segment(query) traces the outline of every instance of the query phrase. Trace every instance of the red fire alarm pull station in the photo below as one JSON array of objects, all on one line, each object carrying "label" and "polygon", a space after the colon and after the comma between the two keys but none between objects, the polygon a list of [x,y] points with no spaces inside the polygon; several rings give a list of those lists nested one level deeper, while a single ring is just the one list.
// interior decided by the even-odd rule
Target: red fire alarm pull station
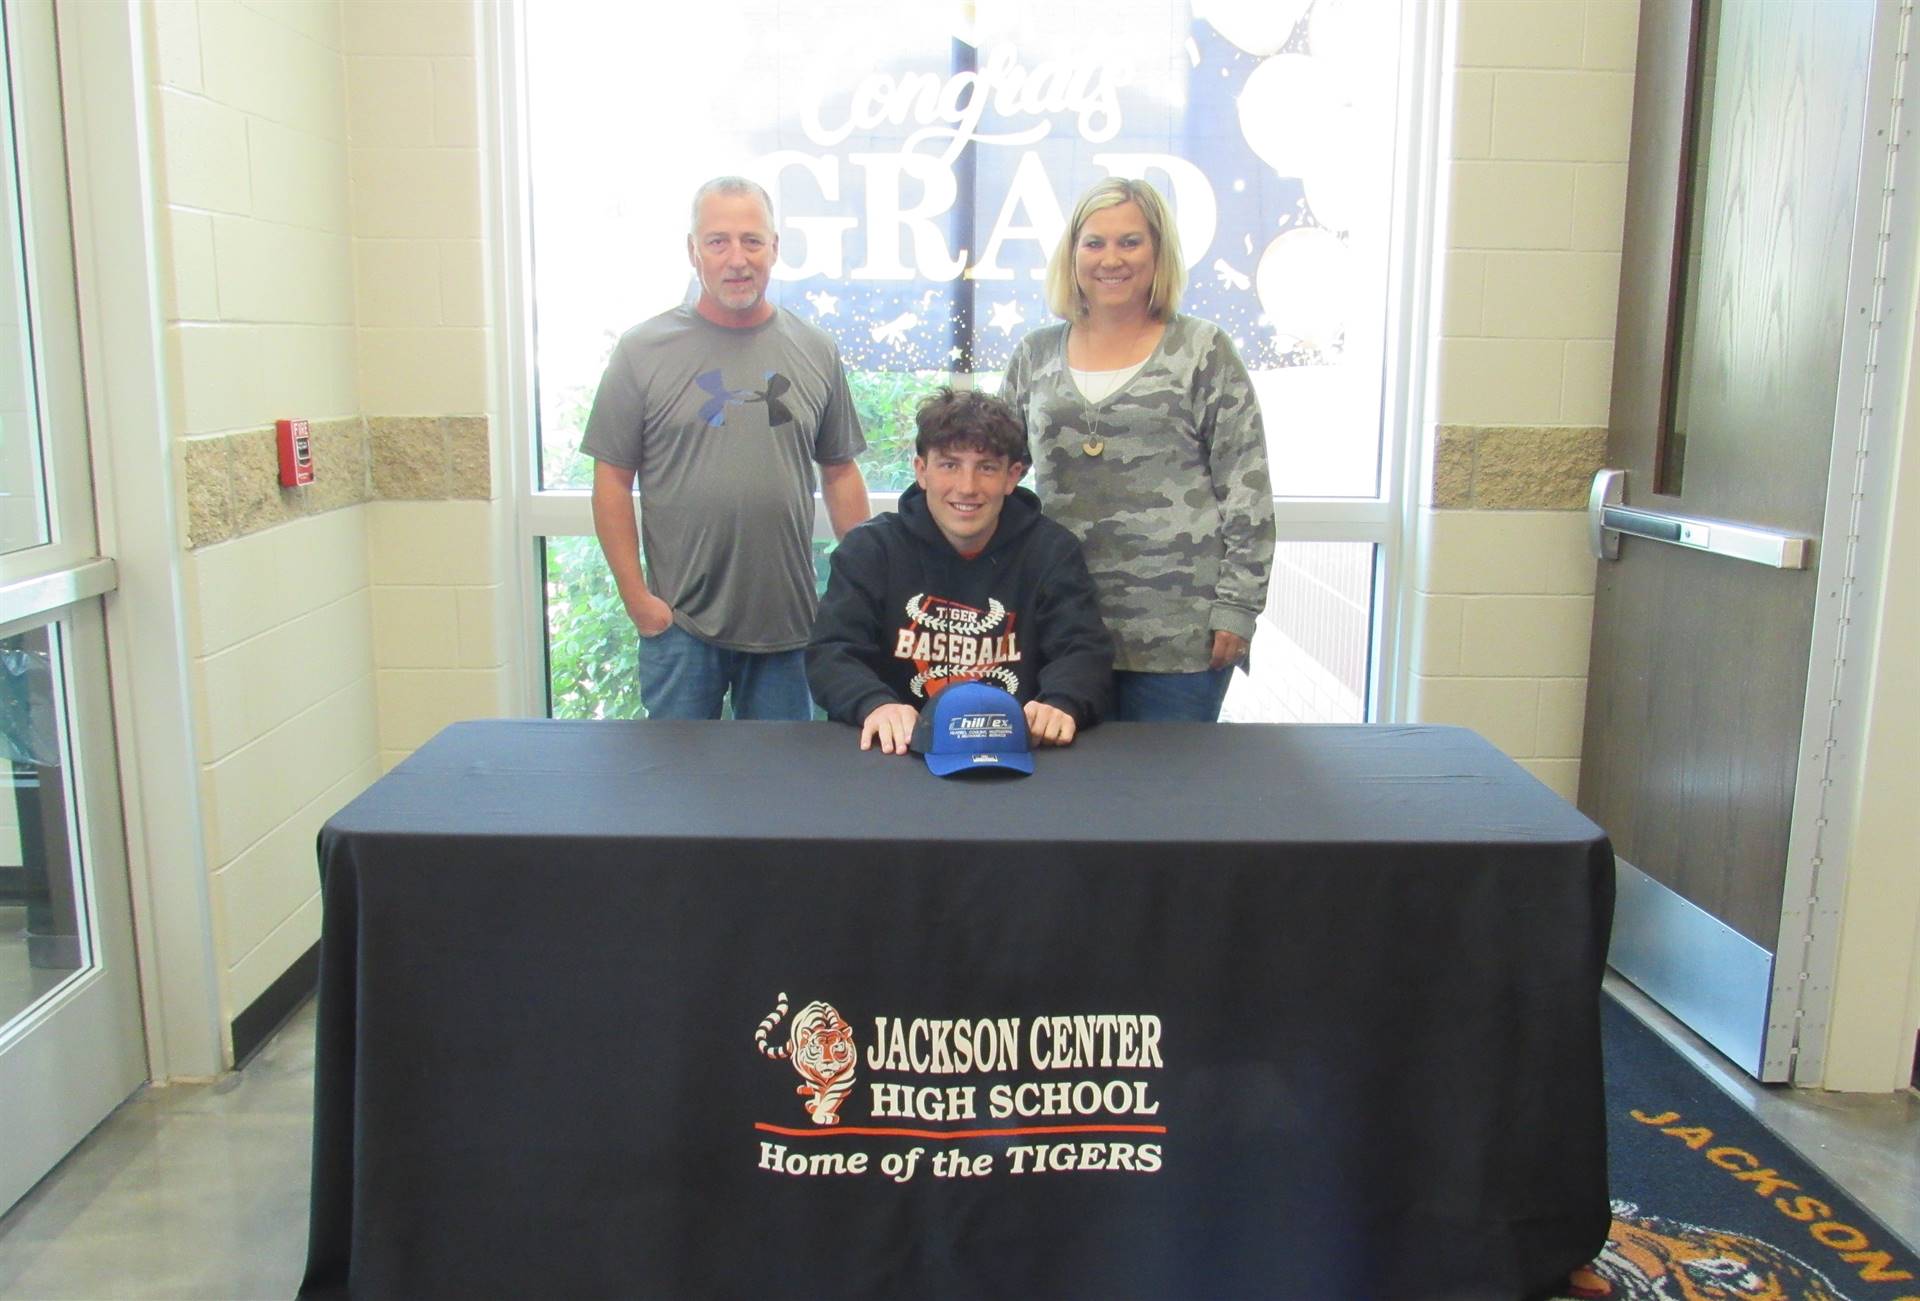
[{"label": "red fire alarm pull station", "polygon": [[276,423],[279,464],[279,481],[282,486],[292,487],[312,483],[314,476],[308,420],[302,419],[280,419]]}]

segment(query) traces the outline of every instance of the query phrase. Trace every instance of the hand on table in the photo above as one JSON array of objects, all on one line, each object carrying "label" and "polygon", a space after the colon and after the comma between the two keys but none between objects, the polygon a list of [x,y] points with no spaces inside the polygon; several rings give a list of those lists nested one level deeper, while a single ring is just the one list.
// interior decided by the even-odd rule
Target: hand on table
[{"label": "hand on table", "polygon": [[884,754],[904,754],[908,752],[908,745],[918,719],[918,712],[911,706],[899,703],[879,705],[866,716],[861,729],[860,747],[863,751],[873,748],[876,743]]},{"label": "hand on table", "polygon": [[1210,668],[1216,671],[1225,666],[1241,662],[1247,655],[1250,643],[1247,639],[1224,629],[1214,629],[1210,661]]},{"label": "hand on table", "polygon": [[1071,744],[1077,731],[1073,716],[1055,707],[1036,701],[1028,701],[1023,710],[1027,723],[1030,743],[1037,746],[1065,746]]}]

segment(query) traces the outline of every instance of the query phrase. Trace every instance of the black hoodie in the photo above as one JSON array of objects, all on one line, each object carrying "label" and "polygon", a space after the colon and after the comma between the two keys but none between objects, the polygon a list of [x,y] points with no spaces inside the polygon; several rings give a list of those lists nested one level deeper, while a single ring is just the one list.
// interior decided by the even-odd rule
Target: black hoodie
[{"label": "black hoodie", "polygon": [[1001,686],[1022,702],[1037,700],[1070,714],[1080,729],[1095,724],[1110,705],[1113,642],[1099,616],[1094,589],[1077,541],[1065,527],[1045,517],[1033,492],[1021,487],[1008,496],[987,547],[971,559],[962,556],[939,530],[917,485],[901,495],[898,511],[880,515],[850,531],[832,555],[830,575],[805,657],[812,696],[831,718],[857,726],[879,705],[902,702],[917,708],[950,680],[977,679]]}]

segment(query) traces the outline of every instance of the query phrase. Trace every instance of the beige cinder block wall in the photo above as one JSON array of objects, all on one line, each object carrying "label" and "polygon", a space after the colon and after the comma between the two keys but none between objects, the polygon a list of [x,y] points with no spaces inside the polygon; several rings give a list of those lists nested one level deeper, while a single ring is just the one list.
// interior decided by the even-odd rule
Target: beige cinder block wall
[{"label": "beige cinder block wall", "polygon": [[[473,3],[161,0],[145,9],[156,133],[155,206],[160,218],[170,436],[174,439],[202,802],[224,1023],[246,1010],[318,940],[319,906],[313,844],[318,826],[397,757],[449,720],[503,712],[489,431]],[[303,488],[279,487],[272,421],[291,416],[312,422],[316,482]]]},{"label": "beige cinder block wall", "polygon": [[1410,718],[1474,727],[1569,800],[1577,789],[1595,570],[1585,544],[1584,502],[1588,484],[1604,455],[1638,14],[1631,0],[1460,0],[1454,11],[1452,134],[1439,341],[1427,477],[1411,546]]},{"label": "beige cinder block wall", "polygon": [[[222,1016],[228,1025],[315,943],[320,915],[312,847],[318,824],[377,774],[370,605],[365,542],[366,442],[355,383],[344,99],[338,6],[331,4],[248,5],[165,0],[147,9],[158,136],[155,204],[160,215],[168,420],[176,451],[190,660]],[[299,490],[278,487],[272,423],[285,416],[313,422],[317,482]]]},{"label": "beige cinder block wall", "polygon": [[347,0],[343,7],[346,32],[358,383],[371,434],[374,502],[368,513],[381,766],[388,768],[452,720],[514,712],[506,654],[511,615],[503,561],[512,532],[511,505],[500,490],[492,439],[490,354],[481,118],[476,90],[480,11],[466,0],[391,3],[386,0]]}]

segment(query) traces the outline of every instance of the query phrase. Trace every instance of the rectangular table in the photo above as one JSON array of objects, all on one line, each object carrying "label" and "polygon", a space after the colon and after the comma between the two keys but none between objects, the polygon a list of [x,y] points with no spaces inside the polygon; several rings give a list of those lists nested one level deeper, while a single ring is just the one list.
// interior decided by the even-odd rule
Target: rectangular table
[{"label": "rectangular table", "polygon": [[1108,725],[1040,758],[1031,778],[936,780],[918,759],[859,752],[852,730],[833,724],[540,722],[461,723],[437,736],[329,821],[320,838],[324,893],[309,1295],[1088,1296],[1518,1297],[1549,1291],[1600,1248],[1609,1221],[1597,1005],[1612,903],[1612,853],[1601,831],[1472,733],[1451,728]]}]

